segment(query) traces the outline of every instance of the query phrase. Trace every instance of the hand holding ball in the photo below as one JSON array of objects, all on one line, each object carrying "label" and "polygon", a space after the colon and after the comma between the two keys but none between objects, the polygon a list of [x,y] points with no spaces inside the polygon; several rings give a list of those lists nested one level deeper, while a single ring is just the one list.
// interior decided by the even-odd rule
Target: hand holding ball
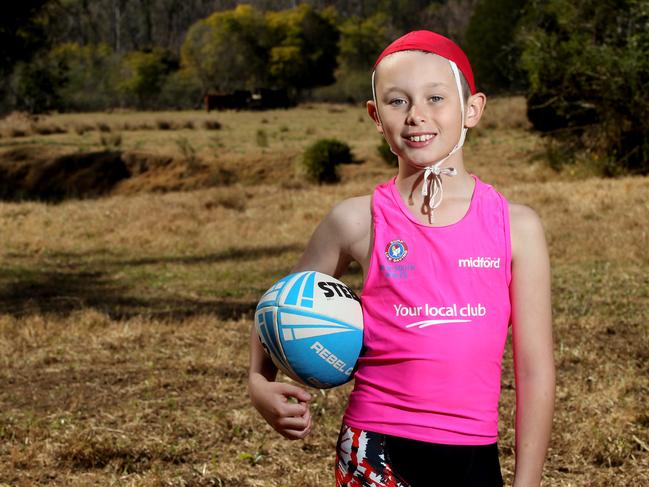
[{"label": "hand holding ball", "polygon": [[291,378],[305,385],[318,388],[328,388],[340,385],[351,380],[356,363],[361,351],[363,339],[363,316],[360,300],[349,287],[333,277],[314,271],[306,271],[292,274],[278,281],[269,288],[260,300],[255,313],[256,330],[264,349],[278,368]]}]

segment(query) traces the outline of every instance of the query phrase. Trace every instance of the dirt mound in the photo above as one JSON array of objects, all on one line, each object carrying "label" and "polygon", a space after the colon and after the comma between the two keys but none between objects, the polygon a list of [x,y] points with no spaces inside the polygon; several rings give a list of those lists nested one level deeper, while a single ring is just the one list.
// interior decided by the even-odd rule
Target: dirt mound
[{"label": "dirt mound", "polygon": [[66,154],[44,157],[39,155],[40,148],[26,146],[4,152],[0,156],[0,199],[13,201],[18,200],[39,200],[55,202],[71,198],[92,198],[108,194],[133,193],[144,191],[167,191],[197,188],[232,183],[234,179],[234,174],[221,168],[208,166],[197,160],[180,160],[168,157],[136,152],[106,151]]}]

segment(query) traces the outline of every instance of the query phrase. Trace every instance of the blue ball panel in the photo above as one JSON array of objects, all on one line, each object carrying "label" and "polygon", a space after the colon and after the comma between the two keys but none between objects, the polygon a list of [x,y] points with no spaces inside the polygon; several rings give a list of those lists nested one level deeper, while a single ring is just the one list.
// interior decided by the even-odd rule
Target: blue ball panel
[{"label": "blue ball panel", "polygon": [[288,283],[296,274],[291,274],[276,282],[271,288],[266,291],[260,300],[258,304],[257,309],[269,306],[277,306],[279,302],[279,298],[283,291],[285,291],[285,287]]},{"label": "blue ball panel", "polygon": [[266,347],[268,352],[274,360],[275,364],[286,373],[290,368],[282,352],[281,344],[277,332],[276,322],[277,308],[273,307],[266,307],[257,310],[255,318],[258,333]]},{"label": "blue ball panel", "polygon": [[349,381],[352,377],[352,373],[362,345],[362,332],[347,331],[339,334],[328,335],[284,342],[284,351],[296,374],[304,381],[317,387],[324,388],[342,384]]},{"label": "blue ball panel", "polygon": [[280,308],[277,314],[279,338],[285,359],[291,364],[291,368],[301,380],[315,387],[326,388],[342,384],[350,380],[362,346],[363,334],[362,330],[338,320],[332,319],[322,315],[289,308]]}]

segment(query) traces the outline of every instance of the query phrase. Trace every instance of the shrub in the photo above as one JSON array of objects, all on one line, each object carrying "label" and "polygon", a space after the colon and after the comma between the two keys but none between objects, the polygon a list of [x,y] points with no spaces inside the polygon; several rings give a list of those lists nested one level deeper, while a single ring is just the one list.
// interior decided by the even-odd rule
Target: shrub
[{"label": "shrub", "polygon": [[479,90],[489,94],[509,92],[523,88],[525,80],[517,61],[520,57],[520,46],[516,44],[514,34],[516,26],[525,8],[526,0],[481,0],[477,3],[466,32],[466,53],[471,61],[472,67]]},{"label": "shrub", "polygon": [[268,147],[269,143],[268,139],[268,135],[264,129],[258,129],[256,133],[256,142],[259,147]]},{"label": "shrub", "polygon": [[649,33],[646,28],[649,17],[648,3],[629,0],[617,2],[596,2],[592,0],[529,0],[528,9],[519,26],[519,38],[522,44],[522,66],[526,73],[530,87],[527,98],[529,118],[536,129],[546,132],[565,148],[566,153],[574,155],[568,161],[579,155],[586,155],[597,161],[602,173],[609,175],[625,173],[649,173],[649,120],[646,115],[649,110],[649,101],[644,95],[646,81],[649,77]]},{"label": "shrub", "polygon": [[61,69],[63,78],[56,88],[61,100],[57,107],[61,110],[86,111],[102,110],[118,104],[119,100],[118,86],[120,79],[120,69],[121,55],[113,51],[111,47],[105,44],[88,44],[83,46],[77,43],[64,43],[56,46],[47,54],[51,69]]},{"label": "shrub", "polygon": [[160,130],[172,130],[173,126],[172,122],[169,121],[164,119],[159,119],[154,123],[156,123],[156,127]]},{"label": "shrub", "polygon": [[342,142],[335,139],[320,139],[307,148],[303,156],[303,164],[307,177],[312,181],[320,183],[331,183],[339,180],[336,169],[339,164],[352,162],[353,160],[349,146]]},{"label": "shrub", "polygon": [[100,132],[100,143],[105,150],[117,150],[121,147],[122,143],[122,135],[119,133],[109,133],[105,134]]},{"label": "shrub", "polygon": [[157,97],[160,93],[172,68],[171,54],[157,47],[147,52],[141,51],[128,52],[121,61],[121,79],[118,85],[119,89],[124,95],[134,97],[137,106],[141,108],[154,106]]},{"label": "shrub", "polygon": [[201,106],[203,98],[203,89],[197,76],[192,72],[186,69],[181,69],[170,73],[166,76],[159,95],[157,103],[159,107],[165,107],[169,109],[195,109]]},{"label": "shrub", "polygon": [[388,165],[396,167],[398,166],[398,157],[391,151],[390,147],[385,138],[381,138],[381,142],[377,149],[380,156]]}]

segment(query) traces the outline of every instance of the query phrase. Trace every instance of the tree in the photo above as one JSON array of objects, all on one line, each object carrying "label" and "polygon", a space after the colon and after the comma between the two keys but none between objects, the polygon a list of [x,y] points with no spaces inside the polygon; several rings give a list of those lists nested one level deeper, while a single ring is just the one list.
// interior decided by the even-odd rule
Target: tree
[{"label": "tree", "polygon": [[76,43],[64,43],[53,48],[48,55],[50,65],[54,70],[56,66],[63,71],[64,75],[62,81],[56,89],[60,99],[59,109],[66,110],[84,110],[88,111],[104,109],[118,104],[119,98],[117,87],[119,83],[120,67],[120,58],[109,45],[105,44],[82,46]]},{"label": "tree", "polygon": [[189,30],[181,49],[181,64],[195,73],[202,83],[204,90],[230,91],[238,89],[253,89],[259,87],[280,87],[301,90],[333,82],[333,73],[336,65],[338,30],[329,18],[320,14],[307,5],[303,4],[288,10],[264,14],[247,5],[239,5],[233,10],[214,13],[209,17],[194,24]]},{"label": "tree", "polygon": [[340,102],[356,102],[365,101],[371,98],[371,73],[373,64],[381,51],[395,36],[389,17],[382,13],[376,13],[368,18],[352,17],[346,19],[340,25],[341,35],[339,45],[338,68],[335,73],[336,84],[319,91],[319,96],[326,100]]},{"label": "tree", "polygon": [[432,1],[428,0],[381,0],[379,3],[380,6],[378,11],[390,16],[392,24],[397,31],[404,33],[409,30],[427,28],[429,13],[435,11],[437,6],[448,2],[441,0]]},{"label": "tree", "polygon": [[311,7],[304,3],[292,9],[278,12],[268,12],[266,16],[269,33],[269,58],[268,69],[271,76],[270,83],[280,87],[301,90],[333,83],[337,57],[339,33],[337,28],[330,19],[318,13]]},{"label": "tree", "polygon": [[22,61],[17,63],[10,79],[10,93],[12,108],[34,114],[47,112],[60,106],[60,97],[57,88],[63,83],[65,75],[63,71],[55,66],[50,65],[46,56],[41,54],[31,58],[29,62]]},{"label": "tree", "polygon": [[122,92],[135,97],[139,108],[152,107],[154,101],[160,93],[166,79],[172,70],[173,62],[170,57],[169,53],[159,48],[156,48],[150,51],[134,51],[127,54],[122,61],[122,80],[119,86]]},{"label": "tree", "polygon": [[[46,8],[47,0],[26,0],[16,3],[12,2],[3,7],[3,13],[0,19],[0,112],[4,111],[5,107],[4,98],[8,87],[7,83],[10,75],[17,63],[29,61],[39,50],[47,47],[47,38],[45,30],[48,20],[48,13]],[[40,85],[50,83],[43,78],[43,72],[24,65],[21,69],[27,77],[32,78],[33,84]]]},{"label": "tree", "polygon": [[205,91],[211,90],[224,91],[245,88],[250,89],[261,85],[267,76],[265,71],[268,53],[264,44],[267,34],[265,19],[262,13],[247,5],[239,5],[233,10],[215,13],[191,26],[181,47],[181,63],[195,73]]},{"label": "tree", "polygon": [[3,14],[0,18],[0,76],[4,76],[12,70],[15,63],[21,60],[28,60],[35,52],[46,44],[45,26],[47,21],[44,9],[47,0],[25,0],[3,8]]},{"label": "tree", "polygon": [[477,5],[471,18],[466,34],[466,52],[471,62],[475,77],[480,89],[493,93],[504,92],[522,88],[524,81],[519,65],[520,47],[515,41],[515,30],[526,3],[526,0],[481,0]]},{"label": "tree", "polygon": [[569,153],[585,150],[594,160],[602,161],[601,168],[605,174],[617,174],[622,172],[649,173],[649,100],[645,95],[646,81],[649,77],[649,3],[644,0],[530,0],[529,7],[520,24],[520,39],[523,51],[521,61],[529,82],[528,103],[528,116],[537,129],[547,132]]},{"label": "tree", "polygon": [[383,13],[378,13],[365,19],[354,17],[345,20],[340,27],[341,33],[339,62],[342,73],[357,70],[362,70],[369,73],[375,60],[394,35],[390,26],[389,17]]}]

